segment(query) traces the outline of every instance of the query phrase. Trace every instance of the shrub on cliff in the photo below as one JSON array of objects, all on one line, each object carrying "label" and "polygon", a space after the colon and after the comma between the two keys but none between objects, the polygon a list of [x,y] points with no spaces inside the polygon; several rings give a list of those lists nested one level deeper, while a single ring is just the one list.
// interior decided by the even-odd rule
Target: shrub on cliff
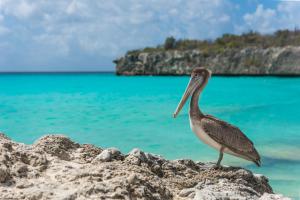
[{"label": "shrub on cliff", "polygon": [[264,34],[264,35],[254,31],[250,31],[246,33],[240,35],[230,34],[224,34],[220,37],[213,40],[206,40],[184,39],[180,39],[176,40],[173,36],[166,38],[166,39],[163,45],[159,45],[156,47],[148,47],[143,49],[130,51],[129,50],[128,54],[138,54],[142,52],[157,52],[173,50],[190,50],[197,49],[208,53],[209,55],[219,53],[223,53],[227,49],[240,49],[250,47],[257,47],[262,48],[290,46],[300,46],[300,31],[296,28],[293,30],[279,30],[272,34]]},{"label": "shrub on cliff", "polygon": [[176,40],[175,38],[171,36],[171,37],[166,38],[164,45],[164,49],[167,50],[175,48]]}]

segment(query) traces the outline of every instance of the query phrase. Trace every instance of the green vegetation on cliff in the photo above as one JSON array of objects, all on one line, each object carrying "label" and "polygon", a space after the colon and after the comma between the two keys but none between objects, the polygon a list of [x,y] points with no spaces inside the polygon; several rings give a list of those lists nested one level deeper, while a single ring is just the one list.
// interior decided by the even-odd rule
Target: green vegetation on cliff
[{"label": "green vegetation on cliff", "polygon": [[296,29],[292,31],[290,30],[279,30],[272,34],[261,34],[257,32],[252,31],[240,35],[228,34],[223,34],[223,36],[215,39],[216,40],[201,40],[181,39],[177,40],[173,37],[166,38],[165,43],[156,47],[147,47],[143,49],[129,51],[128,54],[135,54],[143,52],[157,52],[171,50],[191,50],[196,49],[200,50],[208,56],[212,54],[219,53],[223,53],[227,49],[240,49],[250,47],[257,47],[262,48],[290,46],[300,46],[300,30]]}]

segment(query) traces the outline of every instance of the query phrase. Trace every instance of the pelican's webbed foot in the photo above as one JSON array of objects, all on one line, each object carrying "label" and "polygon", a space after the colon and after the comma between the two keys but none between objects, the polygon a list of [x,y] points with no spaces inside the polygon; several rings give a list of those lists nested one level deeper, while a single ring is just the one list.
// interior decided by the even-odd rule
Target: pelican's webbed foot
[{"label": "pelican's webbed foot", "polygon": [[212,167],[212,169],[217,170],[221,170],[226,169],[226,167],[221,165],[214,164]]}]

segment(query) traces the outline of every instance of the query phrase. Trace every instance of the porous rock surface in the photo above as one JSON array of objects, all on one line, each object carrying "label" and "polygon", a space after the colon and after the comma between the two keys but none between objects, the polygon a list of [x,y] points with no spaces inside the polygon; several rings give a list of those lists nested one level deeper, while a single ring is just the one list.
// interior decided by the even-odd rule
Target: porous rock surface
[{"label": "porous rock surface", "polygon": [[300,76],[300,46],[286,46],[284,47],[276,47],[266,48],[250,47],[242,49],[227,49],[222,52],[216,53],[209,53],[199,50],[173,50],[150,52],[142,52],[128,53],[114,61],[116,64],[116,74],[121,75],[190,75],[193,68],[201,66],[208,68],[216,75],[295,75]]},{"label": "porous rock surface", "polygon": [[26,145],[14,142],[4,135],[0,133],[0,199],[24,199],[29,200],[52,199],[64,200],[103,199],[155,199],[159,200],[178,199],[270,199],[278,200],[287,199],[281,195],[273,193],[267,178],[261,175],[256,175],[242,168],[225,167],[221,169],[216,169],[210,164],[196,163],[191,160],[167,160],[159,156],[143,152],[138,149],[133,149],[129,154],[125,155],[115,148],[103,149],[87,144],[80,145],[61,135],[48,135],[38,140],[32,145]]}]

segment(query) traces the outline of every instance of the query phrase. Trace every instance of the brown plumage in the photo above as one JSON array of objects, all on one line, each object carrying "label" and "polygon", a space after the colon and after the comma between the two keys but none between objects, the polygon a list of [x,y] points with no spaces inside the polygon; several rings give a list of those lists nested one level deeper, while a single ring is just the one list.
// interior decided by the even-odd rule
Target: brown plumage
[{"label": "brown plumage", "polygon": [[205,115],[200,121],[201,125],[202,126],[204,131],[214,140],[223,146],[229,149],[240,157],[252,161],[259,166],[260,166],[260,157],[252,142],[239,128],[232,125],[226,122],[209,115]]},{"label": "brown plumage", "polygon": [[191,75],[191,79],[183,96],[173,116],[176,117],[180,111],[187,100],[189,96],[191,96],[190,109],[189,115],[192,129],[200,139],[220,152],[219,158],[217,164],[219,166],[223,157],[223,153],[227,153],[253,162],[258,166],[260,166],[260,157],[252,142],[239,128],[232,125],[226,122],[209,115],[204,115],[200,110],[198,104],[199,96],[206,85],[210,77],[211,73],[209,70],[202,68],[197,68],[193,70]]}]

